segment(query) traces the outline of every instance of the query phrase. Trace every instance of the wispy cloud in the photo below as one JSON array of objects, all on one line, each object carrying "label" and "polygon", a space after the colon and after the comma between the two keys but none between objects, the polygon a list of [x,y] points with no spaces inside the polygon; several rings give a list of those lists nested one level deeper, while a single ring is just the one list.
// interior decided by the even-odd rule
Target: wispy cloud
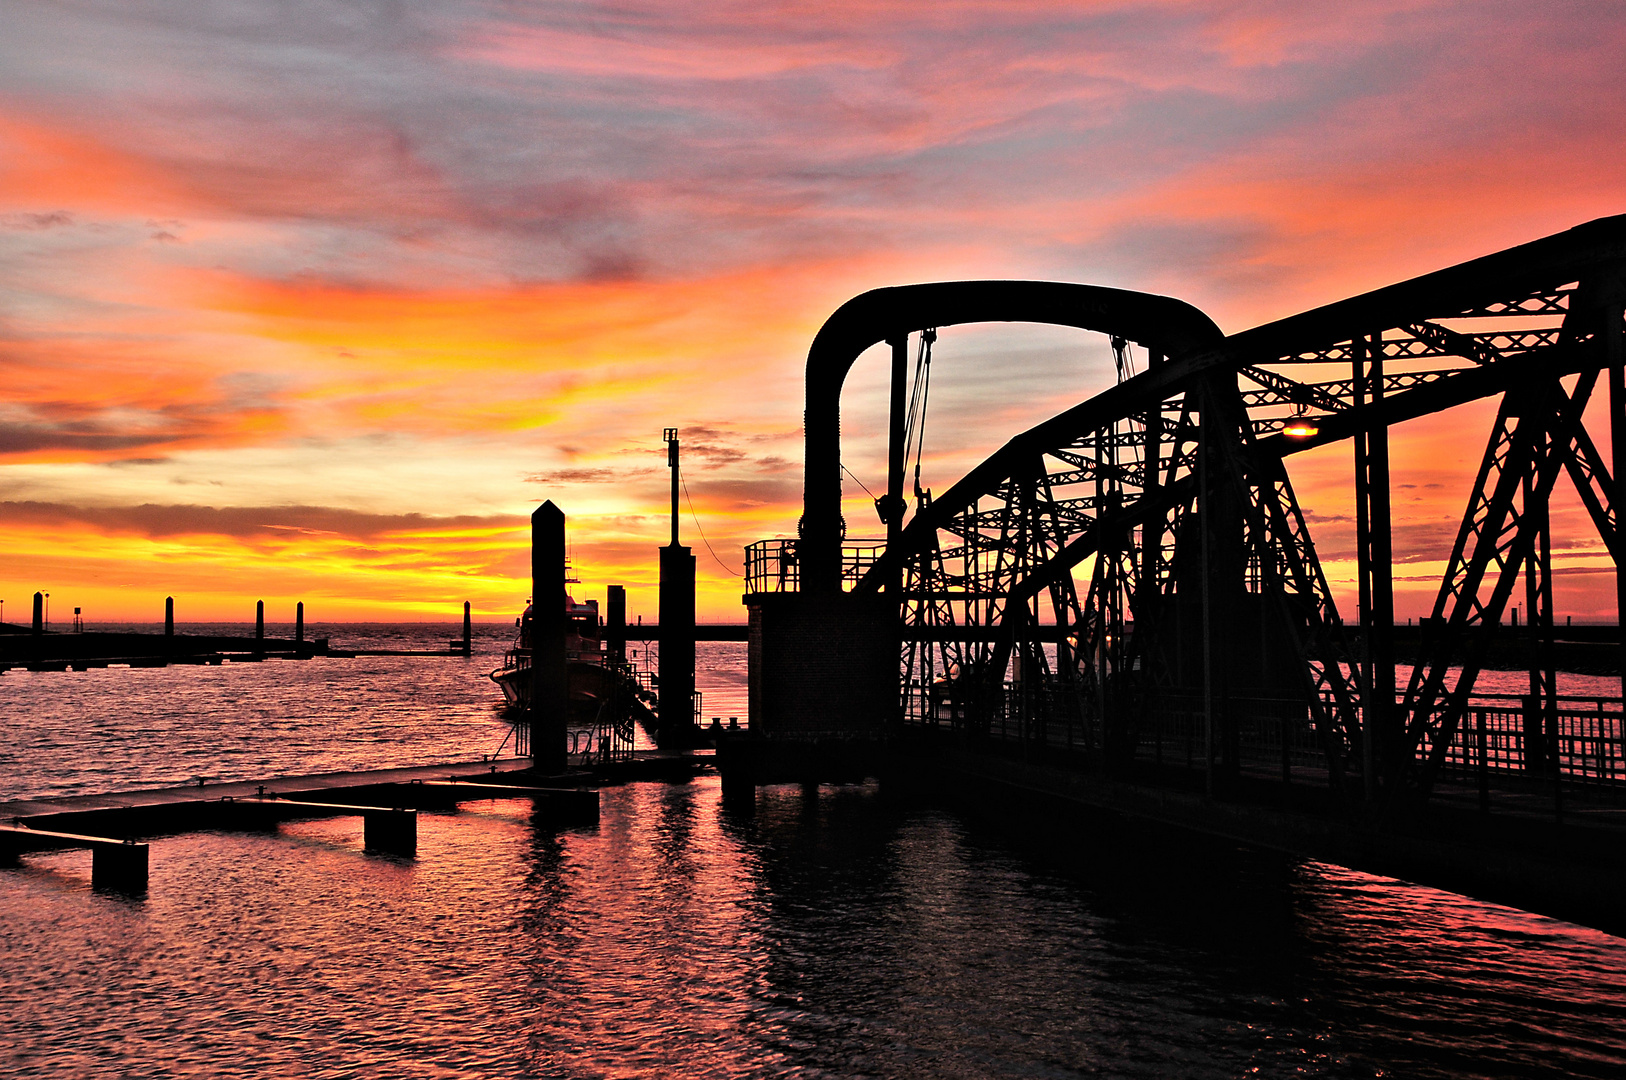
[{"label": "wispy cloud", "polygon": [[[1613,7],[1454,0],[1236,4],[1186,0],[721,3],[682,7],[654,0],[361,4],[311,0],[277,13],[192,2],[153,7],[89,0],[71,5],[12,5],[0,48],[0,464],[47,502],[104,507],[142,477],[232,487],[234,506],[323,505],[387,517],[415,509],[430,469],[450,515],[521,517],[542,483],[569,498],[577,537],[609,573],[633,574],[663,530],[659,430],[682,427],[691,496],[715,547],[794,530],[800,495],[801,360],[818,323],[846,297],[872,286],[966,276],[1054,277],[1167,292],[1199,304],[1230,331],[1626,208],[1625,13]],[[939,488],[1014,431],[1097,387],[1099,345],[968,335],[943,369],[926,458]],[[862,364],[849,391],[848,456],[858,474],[877,475],[880,385]],[[1327,509],[1328,550],[1338,549],[1338,471],[1295,462],[1306,504]],[[1425,488],[1396,507],[1422,550],[1437,547],[1441,503]],[[356,536],[319,516],[279,522],[286,540]],[[1482,440],[1477,415],[1434,437],[1427,455]],[[713,614],[733,614],[737,597],[718,575]],[[74,529],[128,529],[133,519],[74,519]]]}]

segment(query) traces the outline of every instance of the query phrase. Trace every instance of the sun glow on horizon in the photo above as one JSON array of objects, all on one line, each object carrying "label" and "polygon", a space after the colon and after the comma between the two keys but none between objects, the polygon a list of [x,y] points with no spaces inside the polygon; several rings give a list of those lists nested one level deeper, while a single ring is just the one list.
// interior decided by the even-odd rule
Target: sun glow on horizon
[{"label": "sun glow on horizon", "polygon": [[[319,1],[297,21],[245,27],[207,5],[168,14],[23,5],[0,42],[0,485],[0,597],[49,590],[105,620],[146,619],[172,593],[201,619],[302,599],[329,618],[446,618],[466,601],[493,620],[518,610],[528,594],[525,516],[545,497],[565,508],[584,597],[626,583],[640,613],[655,619],[655,552],[668,531],[661,428],[685,432],[684,539],[696,552],[702,619],[739,622],[743,545],[795,533],[801,496],[803,362],[814,332],[844,300],[871,287],[972,276],[1078,280],[1180,296],[1233,331],[1626,209],[1626,103],[1616,85],[1626,12],[1501,10],[1457,2],[1235,6],[1203,3],[856,5],[693,11],[637,0],[629,5],[430,14],[408,5],[392,23]],[[951,334],[925,458],[939,491],[1016,431],[1105,384],[1100,349],[996,328]],[[1484,408],[1396,430],[1398,554],[1421,575],[1462,513],[1463,471],[1484,444]],[[1289,463],[1341,601],[1348,453],[1328,447]],[[865,484],[884,473],[884,365],[867,356],[848,384],[843,452]],[[1595,614],[1614,602],[1589,548],[1562,556],[1561,605]],[[856,484],[847,511],[854,534],[879,528]],[[1432,599],[1400,587],[1414,615]]]}]

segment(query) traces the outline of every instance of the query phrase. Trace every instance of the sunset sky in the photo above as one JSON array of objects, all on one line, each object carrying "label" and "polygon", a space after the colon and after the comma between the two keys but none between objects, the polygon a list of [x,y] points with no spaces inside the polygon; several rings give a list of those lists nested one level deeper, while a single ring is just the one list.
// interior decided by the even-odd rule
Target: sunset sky
[{"label": "sunset sky", "polygon": [[[90,622],[158,618],[170,593],[182,619],[251,619],[255,598],[280,622],[302,598],[314,620],[452,618],[467,598],[480,618],[510,619],[529,595],[526,515],[546,497],[567,511],[582,599],[627,583],[632,613],[655,619],[655,551],[667,529],[663,426],[682,430],[689,492],[712,559],[685,508],[683,534],[697,551],[702,619],[741,622],[740,548],[754,539],[793,534],[801,503],[801,369],[812,333],[842,300],[874,286],[963,277],[1045,277],[1169,293],[1202,307],[1227,333],[1626,209],[1626,5],[1610,2],[1147,2],[721,3],[9,2],[0,22],[0,597],[16,623],[36,588],[51,592],[55,618],[82,604]],[[925,481],[940,490],[1015,432],[1110,384],[1111,362],[1102,338],[1051,329],[947,330],[938,345]],[[1426,612],[1495,404],[1395,431],[1400,616]],[[1349,596],[1346,445],[1290,463],[1341,601]],[[877,350],[857,367],[846,392],[845,459],[871,489],[883,485],[884,364]],[[1612,618],[1612,580],[1589,529],[1565,506],[1575,543],[1562,543],[1558,615]],[[851,533],[881,533],[864,493],[849,481]]]}]

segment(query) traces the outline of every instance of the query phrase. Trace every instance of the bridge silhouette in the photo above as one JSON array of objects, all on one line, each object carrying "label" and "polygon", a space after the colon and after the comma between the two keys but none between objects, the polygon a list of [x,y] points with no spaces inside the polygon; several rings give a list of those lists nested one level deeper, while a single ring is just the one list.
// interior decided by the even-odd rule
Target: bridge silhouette
[{"label": "bridge silhouette", "polygon": [[[953,282],[874,290],[846,303],[820,329],[808,355],[805,505],[796,540],[763,541],[747,549],[753,731],[719,746],[726,787],[738,800],[758,783],[899,769],[1149,816],[1626,930],[1626,785],[1621,696],[1572,699],[1558,693],[1550,502],[1561,479],[1573,486],[1616,570],[1617,607],[1626,609],[1619,517],[1626,443],[1626,215],[1610,218],[1225,337],[1197,308],[1168,297],[1057,282]],[[949,325],[999,321],[1073,326],[1108,336],[1119,374],[1116,385],[1018,435],[942,493],[904,492],[910,454],[918,455],[936,332]],[[1389,429],[1398,423],[1500,398],[1431,611],[1397,661]],[[849,541],[841,518],[840,389],[862,351],[885,341],[892,358],[887,494],[876,500],[886,537]],[[1349,492],[1355,508],[1358,607],[1350,621],[1337,608],[1289,472],[1295,454],[1347,440],[1352,446]],[[1517,633],[1529,692],[1497,696],[1475,691],[1482,669]],[[1609,429],[1594,440],[1584,416],[1596,396]],[[1521,628],[1503,625],[1519,598],[1528,616]]]}]

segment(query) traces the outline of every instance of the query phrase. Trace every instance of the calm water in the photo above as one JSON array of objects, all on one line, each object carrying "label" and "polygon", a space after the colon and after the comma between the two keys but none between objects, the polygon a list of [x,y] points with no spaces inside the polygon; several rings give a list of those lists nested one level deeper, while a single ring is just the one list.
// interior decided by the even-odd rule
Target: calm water
[{"label": "calm water", "polygon": [[[502,692],[487,678],[512,643],[512,626],[476,626],[472,658],[356,657],[144,669],[108,668],[77,672],[10,671],[0,677],[0,800],[184,784],[201,776],[211,781],[470,760],[496,752],[510,729],[499,713]],[[745,645],[701,642],[696,647],[704,714],[746,718]],[[461,625],[349,625],[308,627],[309,637],[330,637],[334,648],[404,650],[442,648],[461,633]],[[252,624],[180,625],[180,633],[253,634]],[[267,626],[267,635],[292,637],[292,627]],[[154,629],[113,625],[96,629]]]},{"label": "calm water", "polygon": [[[1626,942],[1581,928],[1389,880],[1086,818],[1015,827],[994,805],[951,808],[891,787],[764,788],[753,818],[723,811],[716,780],[605,789],[600,825],[559,831],[531,820],[526,803],[494,802],[422,817],[416,861],[364,855],[356,821],[290,823],[275,834],[194,834],[153,840],[151,890],[139,901],[91,892],[86,853],[35,856],[0,875],[0,1067],[5,1076],[485,1077],[762,1076],[1478,1077],[1626,1075]],[[17,793],[185,777],[179,754],[227,772],[394,763],[428,753],[463,759],[492,749],[504,728],[491,712],[487,665],[435,658],[1,677],[7,786]],[[17,710],[48,693],[51,708],[24,723]],[[104,757],[118,762],[89,779],[79,773]],[[241,754],[209,749],[231,731]],[[55,748],[54,766],[34,760],[42,746]]]}]

